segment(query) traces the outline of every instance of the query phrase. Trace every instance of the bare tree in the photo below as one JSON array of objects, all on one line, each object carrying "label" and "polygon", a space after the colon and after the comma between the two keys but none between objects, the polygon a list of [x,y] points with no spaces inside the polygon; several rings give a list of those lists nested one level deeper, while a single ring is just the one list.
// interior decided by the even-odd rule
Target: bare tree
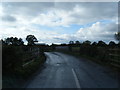
[{"label": "bare tree", "polygon": [[115,39],[119,41],[120,44],[120,32],[116,32],[118,33],[115,33]]}]

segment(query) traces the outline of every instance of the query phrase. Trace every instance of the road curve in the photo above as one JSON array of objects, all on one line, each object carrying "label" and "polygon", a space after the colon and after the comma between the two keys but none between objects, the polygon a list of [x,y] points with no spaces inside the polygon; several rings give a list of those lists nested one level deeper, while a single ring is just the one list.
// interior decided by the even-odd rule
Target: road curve
[{"label": "road curve", "polygon": [[119,86],[117,73],[112,73],[111,70],[110,70],[88,60],[82,59],[79,58],[79,59],[72,56],[57,52],[46,52],[47,59],[44,66],[45,67],[42,71],[37,73],[33,78],[33,79],[29,81],[25,88],[118,88],[118,86]]}]

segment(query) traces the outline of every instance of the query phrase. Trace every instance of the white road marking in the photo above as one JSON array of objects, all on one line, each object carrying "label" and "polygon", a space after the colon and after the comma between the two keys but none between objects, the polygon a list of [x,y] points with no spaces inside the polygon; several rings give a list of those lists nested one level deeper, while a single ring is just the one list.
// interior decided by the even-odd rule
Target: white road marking
[{"label": "white road marking", "polygon": [[73,75],[76,83],[77,88],[81,88],[79,81],[76,74],[74,69],[72,68]]}]

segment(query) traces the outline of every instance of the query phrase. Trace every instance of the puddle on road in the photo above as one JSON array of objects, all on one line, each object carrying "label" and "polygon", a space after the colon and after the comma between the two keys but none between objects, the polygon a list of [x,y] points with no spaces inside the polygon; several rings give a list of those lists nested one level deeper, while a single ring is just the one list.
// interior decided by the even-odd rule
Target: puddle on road
[{"label": "puddle on road", "polygon": [[59,66],[63,63],[56,63],[56,66]]},{"label": "puddle on road", "polygon": [[56,63],[55,66],[60,66],[64,65],[64,63]]}]

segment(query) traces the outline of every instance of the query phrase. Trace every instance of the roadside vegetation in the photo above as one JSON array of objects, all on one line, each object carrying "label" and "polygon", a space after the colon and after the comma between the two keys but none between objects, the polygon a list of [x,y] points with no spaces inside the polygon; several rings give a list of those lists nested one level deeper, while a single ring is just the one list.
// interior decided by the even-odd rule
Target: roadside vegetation
[{"label": "roadside vegetation", "polygon": [[23,43],[22,39],[18,39],[16,36],[15,38],[11,37],[4,40],[2,40],[2,82],[3,82],[2,84],[3,88],[17,88],[22,87],[22,86],[26,81],[29,78],[41,67],[42,67],[42,66],[46,59],[46,57],[43,51],[41,50],[42,46],[38,46],[33,43],[37,41],[37,39],[32,35],[28,35],[26,39],[28,41],[28,45],[24,45],[24,41]]},{"label": "roadside vegetation", "polygon": [[[81,43],[82,42],[76,41],[70,41],[69,44],[54,45],[55,48],[54,51],[58,51],[72,55],[77,56],[75,57],[81,58],[79,57],[85,58],[89,60],[93,61],[102,65],[111,67],[113,69],[119,71],[120,69],[120,34],[118,33],[116,33],[115,36],[116,40],[118,40],[118,41],[117,45],[114,41],[110,41],[107,45],[104,41],[101,40],[101,41],[90,43],[92,42],[88,40]],[[62,49],[61,47],[62,45]],[[63,48],[64,47],[66,48]]]},{"label": "roadside vegetation", "polygon": [[38,42],[37,38],[33,35],[29,35],[26,37],[27,43],[28,41],[27,45],[24,45],[24,43],[22,39],[21,38],[13,37],[9,37],[3,40],[1,40],[2,42],[2,76],[3,88],[14,88],[21,87],[25,81],[33,75],[44,63],[46,59],[46,57],[44,53],[45,51],[49,52],[54,51],[58,51],[72,55],[76,56],[79,58],[87,58],[87,59],[100,64],[102,65],[109,66],[118,71],[120,70],[120,32],[119,32],[115,34],[115,39],[118,40],[118,43],[113,42],[115,41],[110,41],[109,44],[107,44],[103,41],[102,40],[100,41],[91,43],[91,41],[87,40],[83,42],[75,41],[70,41],[69,44],[65,44],[56,45],[58,44],[46,45],[47,44],[43,45],[37,44],[35,43]]}]

